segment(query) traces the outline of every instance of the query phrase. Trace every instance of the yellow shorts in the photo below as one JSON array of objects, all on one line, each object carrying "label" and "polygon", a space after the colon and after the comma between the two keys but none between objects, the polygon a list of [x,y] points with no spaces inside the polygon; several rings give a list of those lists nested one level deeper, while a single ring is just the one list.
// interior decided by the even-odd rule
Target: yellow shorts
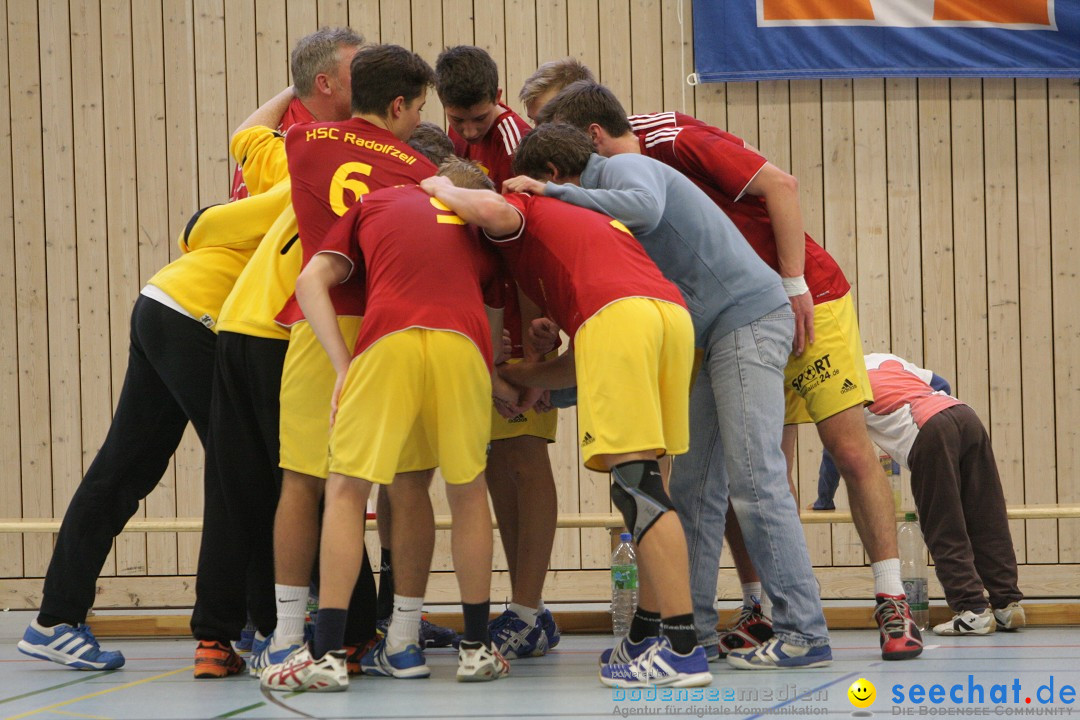
[{"label": "yellow shorts", "polygon": [[672,303],[644,298],[628,298],[610,304],[588,320],[577,332],[574,347],[578,388],[578,410],[579,440],[586,467],[601,471],[607,470],[601,462],[592,460],[597,455],[618,454],[656,449],[656,456],[684,454],[689,448],[689,401],[694,353],[694,333],[690,315],[685,309]]},{"label": "yellow shorts", "polygon": [[850,292],[838,299],[816,305],[814,314],[815,342],[807,347],[802,356],[791,355],[785,370],[785,424],[817,423],[849,408],[871,403],[873,396],[866,368],[856,314]]},{"label": "yellow shorts", "polygon": [[[330,405],[333,388],[337,377],[329,358],[308,323],[304,320],[292,326],[281,378],[279,435],[280,441],[280,468],[326,479],[329,467]],[[351,349],[355,343],[362,321],[361,317],[338,317],[338,324],[347,345]]]},{"label": "yellow shorts", "polygon": [[330,441],[330,471],[380,484],[391,484],[395,473],[440,468],[447,483],[459,485],[473,481],[484,469],[490,433],[489,407],[492,401],[491,375],[479,350],[467,337],[455,332],[412,328],[385,336],[353,359],[348,372]]},{"label": "yellow shorts", "polygon": [[[503,418],[492,406],[491,419],[491,441],[508,439],[526,436],[533,436],[541,438],[553,443],[556,439],[558,412],[552,411],[541,413],[531,410],[510,419]],[[519,359],[511,359],[511,363],[521,362]],[[549,357],[554,357],[558,353],[553,353]]]}]

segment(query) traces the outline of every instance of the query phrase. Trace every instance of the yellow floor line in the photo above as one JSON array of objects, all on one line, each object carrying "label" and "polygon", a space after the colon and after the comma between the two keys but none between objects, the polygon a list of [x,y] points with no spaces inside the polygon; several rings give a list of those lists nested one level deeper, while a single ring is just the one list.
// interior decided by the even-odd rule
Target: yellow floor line
[{"label": "yellow floor line", "polygon": [[113,720],[112,718],[73,712],[72,711],[56,710],[56,714],[70,716],[80,718],[85,718],[89,720]]},{"label": "yellow floor line", "polygon": [[17,715],[10,716],[5,720],[16,720],[59,708],[84,700],[96,697],[120,690],[126,689],[184,672],[193,670],[194,664],[178,669],[121,685],[91,693],[72,699],[47,706]]}]

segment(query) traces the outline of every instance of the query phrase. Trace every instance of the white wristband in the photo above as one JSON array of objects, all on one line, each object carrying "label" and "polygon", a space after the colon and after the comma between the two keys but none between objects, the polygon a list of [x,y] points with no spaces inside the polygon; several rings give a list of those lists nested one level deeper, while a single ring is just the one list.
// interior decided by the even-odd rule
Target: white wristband
[{"label": "white wristband", "polygon": [[794,277],[781,277],[782,283],[787,296],[792,297],[801,295],[807,293],[809,289],[805,281],[804,275]]}]

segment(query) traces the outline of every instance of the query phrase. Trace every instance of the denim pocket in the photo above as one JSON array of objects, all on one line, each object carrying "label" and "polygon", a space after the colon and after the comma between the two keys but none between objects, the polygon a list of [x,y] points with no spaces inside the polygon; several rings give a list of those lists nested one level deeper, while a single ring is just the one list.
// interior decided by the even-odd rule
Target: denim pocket
[{"label": "denim pocket", "polygon": [[791,352],[794,335],[794,328],[795,316],[788,306],[768,314],[751,323],[751,327],[760,358],[769,365],[782,371],[786,366]]}]

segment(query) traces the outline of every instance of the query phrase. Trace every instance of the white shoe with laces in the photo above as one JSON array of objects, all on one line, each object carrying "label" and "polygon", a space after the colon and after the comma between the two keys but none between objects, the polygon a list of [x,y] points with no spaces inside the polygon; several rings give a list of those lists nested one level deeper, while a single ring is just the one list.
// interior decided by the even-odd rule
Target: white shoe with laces
[{"label": "white shoe with laces", "polygon": [[286,692],[301,691],[329,692],[346,690],[349,683],[345,650],[330,651],[318,660],[313,658],[308,647],[304,645],[291,654],[281,663],[268,666],[263,671],[261,677],[261,686],[269,690]]},{"label": "white shoe with laces", "polygon": [[1026,616],[1023,607],[1017,602],[1013,602],[1002,608],[994,609],[993,613],[999,629],[1010,631],[1020,629],[1026,625]]},{"label": "white shoe with laces", "polygon": [[994,612],[989,608],[985,608],[977,614],[969,609],[956,614],[952,620],[934,626],[933,630],[935,634],[942,636],[979,635],[991,634],[996,631],[997,625]]},{"label": "white shoe with laces", "polygon": [[510,673],[510,665],[496,649],[478,642],[463,641],[459,644],[459,664],[456,676],[458,682],[475,682],[496,680]]}]

